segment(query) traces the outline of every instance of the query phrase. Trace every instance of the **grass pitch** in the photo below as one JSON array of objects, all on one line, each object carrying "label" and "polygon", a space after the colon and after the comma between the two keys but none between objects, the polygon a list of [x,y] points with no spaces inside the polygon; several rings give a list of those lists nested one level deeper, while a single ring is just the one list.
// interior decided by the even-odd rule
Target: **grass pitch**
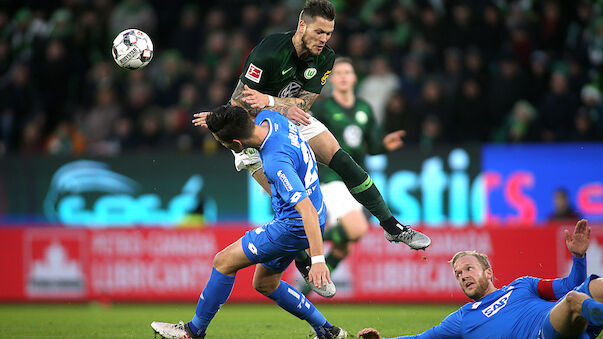
[{"label": "grass pitch", "polygon": [[[125,304],[103,305],[95,304],[8,304],[0,305],[0,338],[154,338],[150,324],[153,320],[170,322],[189,321],[194,312],[195,304]],[[438,323],[450,313],[457,309],[459,305],[370,305],[318,304],[317,306],[330,322],[346,329],[352,334],[365,327],[376,327],[384,336],[397,336],[405,334],[416,334],[425,330]],[[208,329],[207,338],[308,338],[311,332],[309,325],[284,311],[274,304],[226,304],[219,312]]]}]

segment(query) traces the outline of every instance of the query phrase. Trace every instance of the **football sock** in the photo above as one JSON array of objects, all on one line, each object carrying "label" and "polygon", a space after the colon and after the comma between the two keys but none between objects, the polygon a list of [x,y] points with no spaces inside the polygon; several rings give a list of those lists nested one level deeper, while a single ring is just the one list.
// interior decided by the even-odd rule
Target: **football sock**
[{"label": "football sock", "polygon": [[199,299],[194,316],[190,322],[188,323],[191,330],[196,335],[203,335],[210,322],[222,305],[226,302],[232,291],[235,279],[235,277],[228,276],[220,272],[213,268],[210,278]]},{"label": "football sock", "polygon": [[326,264],[330,271],[331,273],[336,268],[343,259],[336,256],[331,252],[330,253],[329,252],[325,258],[325,260]]},{"label": "football sock", "polygon": [[325,241],[329,240],[336,244],[344,244],[350,241],[349,240],[347,233],[341,224],[337,224],[337,225],[327,228],[324,232],[323,238]]},{"label": "football sock", "polygon": [[591,298],[590,298],[583,301],[581,311],[582,316],[587,319],[590,325],[599,326],[603,326],[603,303],[598,302]]},{"label": "football sock", "polygon": [[303,251],[299,251],[295,259],[295,264],[300,273],[307,275],[309,270],[309,268],[307,268],[311,266],[311,259],[310,257],[305,250],[301,250]]},{"label": "football sock", "polygon": [[400,228],[396,224],[391,222],[393,216],[390,210],[386,204],[381,194],[366,171],[359,166],[348,153],[340,148],[334,155],[328,166],[335,171],[342,179],[348,189],[355,199],[365,207],[379,220],[382,227],[391,234],[397,234],[401,232]]},{"label": "football sock", "polygon": [[286,282],[281,280],[278,288],[274,291],[266,296],[274,301],[282,308],[300,319],[305,320],[316,330],[320,330],[320,328],[325,326],[328,323],[326,319],[316,308],[313,304],[309,301],[297,290]]}]

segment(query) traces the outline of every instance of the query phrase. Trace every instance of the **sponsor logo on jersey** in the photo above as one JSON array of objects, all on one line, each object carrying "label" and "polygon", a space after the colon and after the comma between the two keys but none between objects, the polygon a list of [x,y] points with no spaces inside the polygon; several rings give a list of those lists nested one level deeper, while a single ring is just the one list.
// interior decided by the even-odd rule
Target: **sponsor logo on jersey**
[{"label": "sponsor logo on jersey", "polygon": [[321,85],[325,85],[325,84],[327,80],[327,79],[331,73],[331,70],[325,72],[321,79]]},{"label": "sponsor logo on jersey", "polygon": [[292,204],[296,204],[301,197],[301,193],[300,192],[296,192],[291,198],[290,200]]},{"label": "sponsor logo on jersey", "polygon": [[477,302],[473,303],[472,308],[472,309],[476,309],[480,306],[482,302],[480,301],[481,302]]},{"label": "sponsor logo on jersey", "polygon": [[355,125],[349,125],[344,129],[343,136],[343,141],[349,146],[353,148],[360,146],[362,142],[363,138],[363,132],[361,128],[359,126]]},{"label": "sponsor logo on jersey", "polygon": [[513,291],[514,290],[511,290],[482,311],[483,314],[488,318],[492,316],[506,306],[510,296]]},{"label": "sponsor logo on jersey", "polygon": [[290,97],[294,97],[298,95],[301,89],[301,85],[299,83],[295,82],[291,82],[286,86],[279,92],[278,97],[285,98]]},{"label": "sponsor logo on jersey", "polygon": [[317,69],[315,68],[309,68],[304,71],[304,76],[306,79],[310,79],[314,77],[317,73]]},{"label": "sponsor logo on jersey", "polygon": [[285,188],[287,191],[291,191],[293,188],[285,174],[281,171],[283,170],[279,170],[277,173],[277,175],[283,184]]},{"label": "sponsor logo on jersey", "polygon": [[245,75],[246,78],[256,83],[259,83],[263,72],[263,70],[256,66],[252,63],[250,63],[250,65]]},{"label": "sponsor logo on jersey", "polygon": [[290,66],[287,70],[283,70],[282,73],[282,75],[284,75],[288,73],[289,71],[293,69],[293,65],[291,68]]}]

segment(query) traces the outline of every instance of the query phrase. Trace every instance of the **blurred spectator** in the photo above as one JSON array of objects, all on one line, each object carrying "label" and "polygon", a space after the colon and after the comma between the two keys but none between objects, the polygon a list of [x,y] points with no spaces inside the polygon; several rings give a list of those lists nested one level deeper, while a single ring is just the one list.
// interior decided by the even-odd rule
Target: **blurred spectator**
[{"label": "blurred spectator", "polygon": [[358,95],[369,103],[373,109],[375,116],[375,118],[379,124],[382,124],[384,120],[384,112],[385,106],[391,94],[399,88],[399,79],[390,69],[388,62],[384,57],[379,56],[372,59],[371,66],[371,72],[360,84],[358,90]]},{"label": "blurred spectator", "polygon": [[600,90],[596,87],[592,85],[587,85],[582,88],[581,93],[582,106],[579,110],[585,111],[587,115],[591,118],[595,125],[596,133],[599,137],[603,136],[603,98]]},{"label": "blurred spectator", "polygon": [[515,143],[528,142],[533,142],[538,140],[537,129],[537,117],[535,108],[527,101],[522,100],[517,102],[516,102],[511,111],[504,126],[503,126],[494,132],[493,140],[499,142],[511,142]]},{"label": "blurred spectator", "polygon": [[467,47],[476,40],[476,30],[473,26],[472,10],[467,3],[459,1],[460,2],[455,2],[452,8],[452,21],[449,27],[448,27],[446,36],[448,37],[447,46],[450,47],[452,46],[463,49]]},{"label": "blurred spectator", "polygon": [[111,14],[110,21],[110,25],[112,36],[126,29],[135,27],[146,32],[152,36],[155,31],[156,19],[156,15],[154,9],[144,0],[122,0],[115,8]]},{"label": "blurred spectator", "polygon": [[500,62],[498,74],[493,77],[488,95],[489,107],[489,112],[488,127],[493,128],[500,127],[504,122],[506,114],[510,111],[513,104],[518,101],[527,98],[529,94],[528,89],[527,77],[522,73],[517,61],[513,56],[507,55]]},{"label": "blurred spectator", "polygon": [[85,142],[84,137],[82,134],[72,122],[66,121],[61,121],[57,126],[53,132],[50,135],[46,143],[46,149],[47,153],[55,155],[59,154],[62,155],[69,155],[71,154],[78,155],[83,153],[85,149]]},{"label": "blurred spectator", "polygon": [[454,134],[454,140],[459,141],[482,142],[487,141],[489,129],[488,128],[488,107],[480,84],[476,79],[468,78],[462,83],[455,107],[454,118],[455,126],[451,132]]},{"label": "blurred spectator", "polygon": [[188,5],[182,9],[178,28],[173,33],[171,39],[172,46],[182,54],[183,58],[189,61],[197,61],[200,53],[199,46],[204,44],[205,33],[199,19],[199,15],[197,7],[193,5]]},{"label": "blurred spectator", "polygon": [[400,92],[396,92],[389,99],[385,108],[385,122],[383,125],[385,134],[400,130],[407,131],[404,140],[407,143],[418,143],[419,127],[417,117],[407,101],[406,97]]},{"label": "blurred spectator", "polygon": [[568,191],[564,188],[559,188],[554,191],[553,200],[553,211],[549,217],[549,221],[561,221],[570,220],[574,221],[580,218],[577,212],[573,208],[570,202]]},{"label": "blurred spectator", "polygon": [[499,50],[502,43],[506,40],[507,32],[506,32],[502,18],[498,8],[492,2],[488,2],[482,9],[482,20],[478,30],[476,28],[476,42],[484,52],[485,57],[487,61],[494,59]]},{"label": "blurred spectator", "polygon": [[448,134],[450,131],[446,130],[448,123],[451,119],[450,107],[443,94],[441,84],[434,77],[426,81],[422,90],[422,100],[418,114],[421,126],[421,130],[420,143],[425,146],[430,146],[437,143],[448,141]]},{"label": "blurred spectator", "polygon": [[553,72],[550,82],[550,92],[546,94],[538,110],[540,123],[543,128],[541,138],[544,141],[562,141],[567,140],[570,127],[573,125],[573,119],[578,107],[578,101],[573,93],[570,92],[566,72],[562,66],[558,66],[559,68]]},{"label": "blurred spectator", "polygon": [[421,64],[421,60],[415,55],[410,55],[406,57],[403,66],[403,70],[401,76],[401,88],[402,92],[408,100],[412,107],[417,107],[420,105],[421,94],[424,78],[423,68]]},{"label": "blurred spectator", "polygon": [[444,91],[445,97],[451,98],[459,92],[460,87],[463,80],[463,58],[462,53],[459,49],[455,48],[447,48],[444,53],[444,71],[442,75],[442,84]]},{"label": "blurred spectator", "polygon": [[546,53],[542,51],[534,51],[531,56],[530,61],[530,69],[531,73],[530,82],[530,89],[531,93],[529,97],[532,102],[539,102],[543,99],[544,95],[547,91],[549,84],[550,80],[549,59]]}]

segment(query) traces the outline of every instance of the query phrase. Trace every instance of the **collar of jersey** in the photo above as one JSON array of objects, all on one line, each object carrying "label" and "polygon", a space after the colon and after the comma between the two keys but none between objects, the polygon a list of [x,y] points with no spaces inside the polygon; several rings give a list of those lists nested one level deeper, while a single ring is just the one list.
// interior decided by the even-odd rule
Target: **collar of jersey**
[{"label": "collar of jersey", "polygon": [[[264,139],[259,149],[262,150],[269,137],[271,136],[273,130],[272,121],[269,119],[271,118],[266,118],[261,122],[268,121],[269,123],[269,131],[268,133]],[[260,124],[261,126],[261,123]]]}]

